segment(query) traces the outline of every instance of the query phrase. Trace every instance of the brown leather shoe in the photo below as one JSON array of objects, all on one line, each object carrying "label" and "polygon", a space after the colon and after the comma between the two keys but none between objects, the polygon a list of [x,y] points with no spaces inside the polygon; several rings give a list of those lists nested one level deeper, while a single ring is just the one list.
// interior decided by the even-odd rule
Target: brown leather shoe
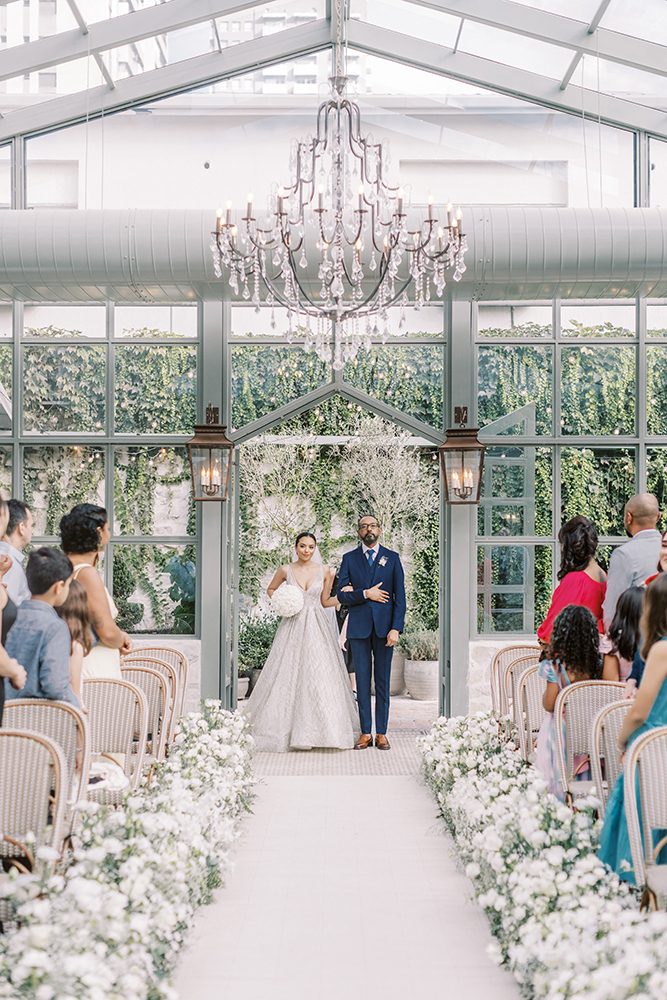
[{"label": "brown leather shoe", "polygon": [[353,749],[358,750],[365,749],[373,746],[373,738],[372,734],[362,734],[355,744]]},{"label": "brown leather shoe", "polygon": [[390,744],[386,736],[382,734],[377,734],[375,742],[375,748],[383,750],[390,750]]}]

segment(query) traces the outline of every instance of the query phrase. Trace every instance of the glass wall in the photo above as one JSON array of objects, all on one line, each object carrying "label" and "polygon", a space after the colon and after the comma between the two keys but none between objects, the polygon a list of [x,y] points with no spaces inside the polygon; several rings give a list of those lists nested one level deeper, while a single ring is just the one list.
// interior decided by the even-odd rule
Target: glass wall
[{"label": "glass wall", "polygon": [[196,419],[199,325],[196,305],[146,306],[18,303],[0,307],[0,442],[0,486],[6,495],[22,496],[33,510],[36,527],[35,543],[57,544],[59,520],[74,504],[86,501],[102,505],[109,511],[112,536],[104,562],[105,577],[119,610],[119,626],[133,633],[196,633],[195,591],[198,544],[197,521],[191,495],[186,443]]},{"label": "glass wall", "polygon": [[661,504],[666,500],[667,414],[664,402],[667,379],[667,305],[617,301],[478,304],[476,346],[479,424],[488,447],[478,519],[477,558],[477,630],[481,635],[502,632],[533,633],[546,615],[559,563],[557,534],[561,524],[578,513],[590,517],[598,529],[603,560],[624,540],[623,507],[633,493],[646,489],[656,493]]}]

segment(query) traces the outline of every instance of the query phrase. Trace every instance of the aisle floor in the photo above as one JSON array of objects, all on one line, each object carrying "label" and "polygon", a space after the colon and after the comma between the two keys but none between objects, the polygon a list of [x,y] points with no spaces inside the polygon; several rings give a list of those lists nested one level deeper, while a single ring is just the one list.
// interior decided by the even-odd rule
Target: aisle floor
[{"label": "aisle floor", "polygon": [[[352,1000],[374,997],[390,1000],[448,996],[477,1000],[519,1000],[519,988],[511,976],[494,965],[484,951],[491,938],[484,913],[471,901],[471,885],[451,859],[451,842],[436,819],[434,802],[415,774],[269,774],[260,779],[253,814],[246,819],[244,841],[235,852],[236,870],[213,904],[200,910],[174,981],[182,1000]],[[372,749],[359,756],[381,753]]]}]

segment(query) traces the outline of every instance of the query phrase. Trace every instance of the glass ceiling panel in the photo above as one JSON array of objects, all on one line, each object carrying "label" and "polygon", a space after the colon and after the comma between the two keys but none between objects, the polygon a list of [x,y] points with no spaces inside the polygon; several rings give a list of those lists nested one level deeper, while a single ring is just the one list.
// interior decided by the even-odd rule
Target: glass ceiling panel
[{"label": "glass ceiling panel", "polygon": [[486,25],[465,21],[458,48],[467,53],[505,64],[555,79],[562,79],[572,59],[572,51]]},{"label": "glass ceiling panel", "polygon": [[352,0],[351,9],[351,17],[428,41],[436,41],[440,44],[450,48],[454,47],[461,19],[457,17],[417,5],[407,4],[402,0]]},{"label": "glass ceiling panel", "polygon": [[[135,11],[154,6],[163,0],[114,0],[77,0],[77,5],[86,23],[90,24],[126,14]],[[56,2],[65,4],[67,0],[58,0]]]},{"label": "glass ceiling panel", "polygon": [[585,22],[589,25],[599,6],[600,0],[513,0],[513,2],[532,8],[549,12],[573,19]]},{"label": "glass ceiling panel", "polygon": [[77,93],[105,84],[102,75],[93,57],[83,58],[48,68],[42,71],[31,73],[28,78],[13,78],[5,82],[6,92],[0,92],[0,112],[4,114],[25,107],[49,101],[60,95]]},{"label": "glass ceiling panel", "polygon": [[25,4],[22,0],[14,0],[0,6],[0,51],[77,27],[76,21],[66,0],[32,0],[32,3]]},{"label": "glass ceiling panel", "polygon": [[663,0],[612,0],[601,21],[601,27],[662,44],[667,44],[667,3]]},{"label": "glass ceiling panel", "polygon": [[625,66],[602,59],[598,60],[592,57],[582,57],[582,67],[575,72],[572,82],[581,85],[583,75],[584,87],[597,92],[598,86],[598,78],[601,92],[660,109],[667,105],[667,77]]}]

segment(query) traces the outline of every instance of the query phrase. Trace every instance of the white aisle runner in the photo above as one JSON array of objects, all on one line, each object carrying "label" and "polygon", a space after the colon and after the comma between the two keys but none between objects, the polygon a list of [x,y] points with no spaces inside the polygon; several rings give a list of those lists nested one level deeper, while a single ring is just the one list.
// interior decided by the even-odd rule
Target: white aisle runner
[{"label": "white aisle runner", "polygon": [[[202,908],[177,971],[175,985],[182,1000],[334,1000],[460,998],[467,1000],[519,1000],[519,989],[511,976],[491,963],[484,950],[491,939],[484,914],[471,900],[471,886],[450,857],[451,843],[436,820],[433,800],[415,775],[341,774],[266,775],[258,786],[253,815],[245,820],[245,843],[236,851],[236,870],[211,906]],[[379,750],[366,750],[354,756],[381,755]]]}]

